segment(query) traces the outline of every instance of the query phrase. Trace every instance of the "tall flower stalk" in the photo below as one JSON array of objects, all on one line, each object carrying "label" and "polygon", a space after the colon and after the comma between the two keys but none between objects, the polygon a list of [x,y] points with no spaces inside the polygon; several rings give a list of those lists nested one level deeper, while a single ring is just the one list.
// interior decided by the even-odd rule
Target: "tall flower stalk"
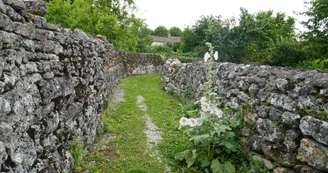
[{"label": "tall flower stalk", "polygon": [[208,47],[209,48],[209,52],[206,52],[204,56],[204,60],[206,64],[207,62],[207,82],[205,84],[205,97],[206,97],[208,102],[211,103],[211,93],[213,93],[212,91],[213,81],[212,76],[213,78],[213,65],[214,59],[217,60],[218,58],[218,52],[215,52],[214,54],[214,49],[211,43],[207,42],[206,44]]}]

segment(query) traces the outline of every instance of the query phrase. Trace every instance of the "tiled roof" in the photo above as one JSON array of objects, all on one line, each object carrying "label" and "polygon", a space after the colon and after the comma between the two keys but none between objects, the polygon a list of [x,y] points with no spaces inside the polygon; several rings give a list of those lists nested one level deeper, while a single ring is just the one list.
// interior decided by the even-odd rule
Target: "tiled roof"
[{"label": "tiled roof", "polygon": [[152,36],[153,42],[168,43],[176,43],[180,42],[181,38],[179,37],[171,37],[173,36],[166,37]]}]

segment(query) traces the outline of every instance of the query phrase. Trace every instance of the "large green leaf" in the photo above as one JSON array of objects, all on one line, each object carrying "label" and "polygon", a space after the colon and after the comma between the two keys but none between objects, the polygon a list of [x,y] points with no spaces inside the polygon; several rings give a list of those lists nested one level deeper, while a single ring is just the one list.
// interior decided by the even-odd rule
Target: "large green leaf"
[{"label": "large green leaf", "polygon": [[224,173],[234,173],[235,172],[235,168],[231,162],[230,161],[226,161],[224,164]]},{"label": "large green leaf", "polygon": [[224,173],[222,169],[222,165],[221,164],[218,160],[214,159],[213,161],[212,159],[211,168],[213,173]]},{"label": "large green leaf", "polygon": [[197,156],[197,151],[196,150],[192,150],[192,156],[190,157],[186,160],[188,165],[186,166],[189,168],[193,165],[198,155]]},{"label": "large green leaf", "polygon": [[202,134],[204,135],[199,135],[191,137],[190,140],[190,141],[194,141],[194,144],[197,145],[200,143],[205,143],[210,136],[209,134]]},{"label": "large green leaf", "polygon": [[186,157],[189,151],[190,153],[190,150],[185,150],[185,151],[177,153],[174,158],[180,161],[181,161],[186,158]]},{"label": "large green leaf", "polygon": [[201,162],[201,167],[204,168],[209,166],[210,164],[209,160],[207,158],[203,158],[199,161]]}]

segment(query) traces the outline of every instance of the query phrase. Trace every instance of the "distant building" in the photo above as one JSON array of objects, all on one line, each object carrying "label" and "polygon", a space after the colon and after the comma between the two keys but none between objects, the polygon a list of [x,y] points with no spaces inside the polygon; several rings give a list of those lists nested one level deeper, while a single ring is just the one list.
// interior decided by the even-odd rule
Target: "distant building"
[{"label": "distant building", "polygon": [[176,37],[170,36],[166,37],[152,36],[152,38],[153,42],[152,42],[151,46],[162,45],[166,43],[178,43],[182,40],[181,39],[180,37]]}]

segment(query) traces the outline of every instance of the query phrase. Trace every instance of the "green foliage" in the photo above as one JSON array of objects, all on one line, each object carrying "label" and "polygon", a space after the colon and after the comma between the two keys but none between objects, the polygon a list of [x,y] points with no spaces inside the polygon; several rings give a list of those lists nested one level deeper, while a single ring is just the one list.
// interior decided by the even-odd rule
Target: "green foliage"
[{"label": "green foliage", "polygon": [[176,26],[172,27],[169,29],[169,32],[172,37],[173,36],[180,37],[182,34],[182,32],[180,28],[178,27],[174,27]]},{"label": "green foliage", "polygon": [[46,16],[48,22],[60,25],[64,27],[73,29],[78,28],[89,34],[94,35],[100,34],[106,37],[117,49],[123,48],[126,50],[130,50],[135,51],[138,44],[139,45],[138,50],[142,49],[142,44],[147,44],[147,36],[145,43],[141,42],[143,41],[144,34],[138,35],[139,31],[145,27],[142,20],[136,18],[133,13],[135,8],[133,0],[113,0],[109,1],[105,0],[100,0],[96,1],[90,0],[76,0],[72,1],[68,0],[50,0],[46,4],[49,12]]},{"label": "green foliage", "polygon": [[[312,0],[309,2],[307,2],[308,7],[307,11],[300,13],[303,15],[307,16],[308,20],[302,22],[308,30],[308,32],[303,33],[302,36],[303,39],[302,44],[304,50],[309,58],[308,62],[311,61],[317,61],[313,63],[315,63],[319,60],[324,61],[328,59],[328,19],[327,21],[328,15],[328,0]],[[327,67],[319,65],[320,68],[327,69]],[[315,64],[309,63],[311,68]]]},{"label": "green foliage", "polygon": [[164,57],[171,57],[173,56],[172,52],[173,54],[173,49],[167,44],[163,45],[156,45],[148,47],[148,52],[151,53],[155,53],[160,55]]},{"label": "green foliage", "polygon": [[166,37],[170,34],[169,33],[168,29],[164,26],[159,26],[154,30],[153,35],[155,36]]},{"label": "green foliage", "polygon": [[320,59],[315,59],[317,60],[313,60],[310,65],[309,68],[310,69],[328,69],[328,59],[322,59],[324,60]]},{"label": "green foliage", "polygon": [[306,3],[310,6],[308,6],[308,10],[302,13],[301,14],[305,15],[310,18],[308,20],[303,22],[303,23],[310,31],[313,35],[321,37],[326,37],[327,39],[328,33],[328,23],[327,19],[328,13],[328,1],[326,0],[310,0],[312,1]]},{"label": "green foliage", "polygon": [[225,118],[210,117],[202,122],[202,126],[191,128],[185,131],[186,133],[192,143],[192,147],[189,149],[177,154],[175,158],[179,160],[186,160],[189,168],[193,165],[197,165],[201,168],[208,171],[210,167],[213,172],[226,172],[224,173],[234,172],[235,170],[234,166],[232,165],[230,161],[225,161],[230,158],[226,156],[230,154],[237,151],[237,144],[235,141],[235,136],[231,129],[229,121]]},{"label": "green foliage", "polygon": [[250,13],[244,8],[240,9],[241,13],[238,21],[234,18],[222,20],[221,17],[209,16],[203,16],[192,26],[183,31],[182,36],[181,50],[185,53],[191,53],[200,58],[206,51],[205,42],[212,42],[215,46],[214,50],[219,51],[219,61],[225,61],[237,63],[266,64],[266,65],[285,66],[310,69],[316,68],[327,69],[326,62],[328,58],[328,24],[327,20],[328,14],[328,0],[312,0],[307,2],[308,10],[299,14],[307,16],[309,20],[302,22],[309,30],[299,35],[295,35],[295,20],[291,17],[286,16],[284,13],[275,13],[272,11],[261,11],[257,13]]},{"label": "green foliage", "polygon": [[139,52],[145,53],[149,51],[148,50],[153,40],[152,41],[152,36],[151,36],[153,31],[152,30],[148,28],[146,24],[143,24],[139,29],[139,31],[137,33],[137,37],[138,39],[136,51]]},{"label": "green foliage", "polygon": [[84,148],[84,144],[81,142],[76,138],[72,141],[72,142],[69,149],[71,153],[74,160],[74,168],[76,171],[80,171],[82,168],[82,163],[83,163],[82,161],[85,154]]},{"label": "green foliage", "polygon": [[173,58],[178,58],[178,53],[180,57],[179,51],[180,47],[180,43],[165,43],[164,45],[160,45],[148,46],[147,52],[150,53],[154,53],[159,54],[164,57]]}]

